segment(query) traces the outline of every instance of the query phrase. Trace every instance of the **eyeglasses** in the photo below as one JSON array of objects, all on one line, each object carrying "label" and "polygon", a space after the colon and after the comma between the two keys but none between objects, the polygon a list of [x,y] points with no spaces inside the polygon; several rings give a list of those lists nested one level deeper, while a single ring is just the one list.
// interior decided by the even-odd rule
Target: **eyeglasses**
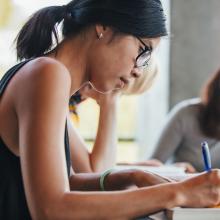
[{"label": "eyeglasses", "polygon": [[137,38],[144,46],[144,48],[142,52],[138,55],[136,59],[136,63],[135,67],[138,68],[144,68],[148,66],[149,64],[149,62],[151,58],[152,48],[146,45],[141,39],[137,37]]}]

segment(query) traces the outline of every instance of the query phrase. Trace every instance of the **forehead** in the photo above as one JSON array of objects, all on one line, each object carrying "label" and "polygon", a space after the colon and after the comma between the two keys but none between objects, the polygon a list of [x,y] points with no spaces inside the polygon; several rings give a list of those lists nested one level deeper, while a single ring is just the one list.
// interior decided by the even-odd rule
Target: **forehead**
[{"label": "forehead", "polygon": [[[120,35],[116,35],[113,41],[117,42],[117,44],[119,39],[119,42],[122,38],[123,39],[123,43],[124,42],[130,43],[132,41],[137,43],[141,43],[140,42],[137,37],[131,36],[133,35],[126,35],[122,34]],[[157,47],[161,39],[161,37],[158,37],[154,38],[140,38],[146,45],[151,47],[153,49]]]}]

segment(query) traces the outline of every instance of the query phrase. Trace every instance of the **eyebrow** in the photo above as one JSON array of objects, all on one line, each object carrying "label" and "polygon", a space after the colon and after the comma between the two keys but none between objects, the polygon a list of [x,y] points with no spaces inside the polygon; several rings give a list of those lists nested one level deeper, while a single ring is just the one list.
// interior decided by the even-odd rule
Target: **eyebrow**
[{"label": "eyebrow", "polygon": [[148,49],[148,50],[152,51],[153,49],[152,45],[148,45],[144,43],[144,42],[141,38],[137,37],[140,42],[144,45],[144,50]]}]

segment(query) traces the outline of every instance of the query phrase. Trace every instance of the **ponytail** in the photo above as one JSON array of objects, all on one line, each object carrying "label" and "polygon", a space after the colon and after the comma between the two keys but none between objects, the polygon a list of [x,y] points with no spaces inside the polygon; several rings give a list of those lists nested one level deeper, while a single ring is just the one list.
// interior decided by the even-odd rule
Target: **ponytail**
[{"label": "ponytail", "polygon": [[53,42],[53,35],[55,38],[57,44],[58,42],[58,37],[56,28],[56,24],[60,23],[64,18],[66,14],[66,6],[52,6],[48,7],[42,9],[38,11],[28,20],[20,31],[16,39],[17,57],[19,60],[26,59],[37,57],[43,55],[47,51],[51,49]]},{"label": "ponytail", "polygon": [[25,59],[34,58],[42,55],[49,51],[53,45],[53,36],[58,44],[56,25],[62,21],[63,21],[62,32],[63,38],[73,37],[78,34],[89,26],[99,24],[113,28],[117,32],[123,33],[142,38],[151,38],[165,36],[167,35],[167,31],[165,22],[166,20],[160,0],[138,0],[134,1],[122,0],[73,0],[64,6],[53,6],[42,9],[35,13],[27,23],[23,27],[17,37],[17,55],[18,59]]}]

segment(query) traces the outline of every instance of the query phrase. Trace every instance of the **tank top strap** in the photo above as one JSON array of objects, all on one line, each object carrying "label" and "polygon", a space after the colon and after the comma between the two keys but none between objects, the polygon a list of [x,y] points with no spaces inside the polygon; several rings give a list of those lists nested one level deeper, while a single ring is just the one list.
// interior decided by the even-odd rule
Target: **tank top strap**
[{"label": "tank top strap", "polygon": [[19,69],[23,67],[26,63],[30,61],[30,59],[28,60],[26,60],[14,66],[6,72],[0,81],[0,96],[2,95],[8,84],[13,77]]},{"label": "tank top strap", "polygon": [[70,176],[71,166],[72,166],[71,161],[70,147],[69,143],[69,139],[68,130],[67,122],[66,120],[65,131],[65,150],[66,158],[67,168],[68,176]]}]

